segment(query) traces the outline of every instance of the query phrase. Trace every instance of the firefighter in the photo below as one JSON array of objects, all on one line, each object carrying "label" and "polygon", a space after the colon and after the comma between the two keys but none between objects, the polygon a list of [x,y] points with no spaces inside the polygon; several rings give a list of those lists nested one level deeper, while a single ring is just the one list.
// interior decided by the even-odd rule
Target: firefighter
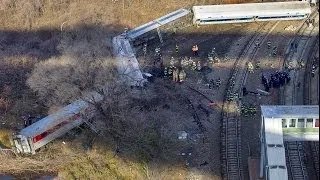
[{"label": "firefighter", "polygon": [[168,73],[168,68],[166,66],[164,69],[164,77],[167,77]]},{"label": "firefighter", "polygon": [[168,76],[172,76],[172,68],[168,68]]},{"label": "firefighter", "polygon": [[260,67],[260,61],[257,61],[256,64],[256,69],[259,69]]},{"label": "firefighter", "polygon": [[254,73],[254,68],[251,62],[248,62],[248,67],[249,73]]},{"label": "firefighter", "polygon": [[24,115],[23,117],[24,123],[24,127],[27,127],[28,125],[28,120]]},{"label": "firefighter", "polygon": [[208,63],[213,64],[213,61],[214,63],[213,57],[211,53],[209,53],[208,56]]},{"label": "firefighter", "polygon": [[249,106],[248,111],[250,115],[255,115],[256,113],[256,108],[254,107],[250,107]]},{"label": "firefighter", "polygon": [[143,47],[143,51],[145,57],[147,53],[147,43],[144,43]]},{"label": "firefighter", "polygon": [[273,50],[272,55],[275,57],[277,54],[276,50]]},{"label": "firefighter", "polygon": [[313,24],[311,19],[310,18],[308,24],[309,28],[313,28]]},{"label": "firefighter", "polygon": [[197,66],[195,61],[192,61],[191,71],[192,69],[193,71],[197,69]]},{"label": "firefighter", "polygon": [[271,47],[271,41],[268,41],[267,44],[268,49],[272,48]]},{"label": "firefighter", "polygon": [[193,51],[195,56],[198,56],[198,46],[196,45],[192,47],[192,51]]},{"label": "firefighter", "polygon": [[219,87],[221,86],[221,79],[219,77],[216,82],[216,86]]},{"label": "firefighter", "polygon": [[188,66],[192,67],[193,63],[193,61],[191,57],[190,57],[188,61]]},{"label": "firefighter", "polygon": [[201,64],[199,60],[197,63],[197,70],[200,71],[201,69]]},{"label": "firefighter", "polygon": [[316,68],[314,64],[312,67],[311,74],[311,76],[314,77],[315,76],[315,72]]},{"label": "firefighter", "polygon": [[209,82],[210,86],[208,86],[212,88],[210,89],[215,88],[215,83],[214,79],[211,79]]},{"label": "firefighter", "polygon": [[175,63],[175,61],[173,57],[171,57],[170,62],[170,67],[173,68]]},{"label": "firefighter", "polygon": [[260,45],[259,41],[257,41],[255,42],[256,46],[256,47],[260,47]]},{"label": "firefighter", "polygon": [[32,117],[29,115],[27,119],[28,121],[28,126],[32,125],[32,121],[34,117]]},{"label": "firefighter", "polygon": [[178,55],[179,49],[179,48],[177,44],[175,46],[175,50]]},{"label": "firefighter", "polygon": [[262,73],[261,80],[262,84],[266,84],[267,82],[267,80],[263,74]]},{"label": "firefighter", "polygon": [[186,78],[186,74],[184,70],[181,70],[179,74],[179,82],[183,83],[181,82],[185,81]]},{"label": "firefighter", "polygon": [[270,87],[269,83],[264,84],[265,87],[265,91],[268,92],[269,92],[270,88]]},{"label": "firefighter", "polygon": [[246,117],[248,116],[248,108],[245,106],[243,106],[241,110],[243,115]]},{"label": "firefighter", "polygon": [[243,114],[246,118],[249,114],[249,107],[245,105],[243,109]]},{"label": "firefighter", "polygon": [[173,80],[174,82],[178,82],[178,77],[179,73],[178,69],[174,68],[173,73]]},{"label": "firefighter", "polygon": [[243,96],[246,96],[248,93],[246,87],[244,87],[242,88]]},{"label": "firefighter", "polygon": [[278,47],[274,46],[272,51],[272,55],[275,57],[277,54],[277,48]]},{"label": "firefighter", "polygon": [[185,67],[187,65],[186,58],[182,59],[180,63],[181,65],[181,67]]}]

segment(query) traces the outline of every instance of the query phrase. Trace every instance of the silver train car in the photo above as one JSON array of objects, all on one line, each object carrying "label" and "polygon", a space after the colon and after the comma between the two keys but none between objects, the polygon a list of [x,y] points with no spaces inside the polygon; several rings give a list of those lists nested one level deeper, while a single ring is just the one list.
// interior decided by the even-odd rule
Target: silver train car
[{"label": "silver train car", "polygon": [[82,99],[78,100],[73,103],[66,106],[55,113],[51,114],[46,117],[23,129],[12,137],[12,142],[13,150],[18,153],[28,153],[35,154],[36,150],[52,141],[57,138],[63,135],[72,129],[84,123],[84,117],[87,119],[94,117],[95,109],[92,104],[92,103],[101,101],[103,98],[103,96],[96,92],[89,95],[86,99]]},{"label": "silver train car", "polygon": [[235,23],[239,23],[261,21],[289,20],[295,20],[304,19],[308,17],[311,13],[311,7],[308,2],[296,1],[290,1],[286,2],[277,2],[255,3],[237,4],[217,5],[193,6],[193,24],[200,25],[212,24]]}]

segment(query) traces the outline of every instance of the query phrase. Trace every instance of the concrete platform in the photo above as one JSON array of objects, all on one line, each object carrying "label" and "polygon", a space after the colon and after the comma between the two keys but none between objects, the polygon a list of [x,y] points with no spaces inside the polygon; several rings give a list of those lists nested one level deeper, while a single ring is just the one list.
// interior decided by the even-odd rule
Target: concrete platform
[{"label": "concrete platform", "polygon": [[248,158],[248,162],[249,176],[250,180],[263,180],[263,178],[259,178],[260,164],[260,159],[258,158],[254,158],[250,157]]}]

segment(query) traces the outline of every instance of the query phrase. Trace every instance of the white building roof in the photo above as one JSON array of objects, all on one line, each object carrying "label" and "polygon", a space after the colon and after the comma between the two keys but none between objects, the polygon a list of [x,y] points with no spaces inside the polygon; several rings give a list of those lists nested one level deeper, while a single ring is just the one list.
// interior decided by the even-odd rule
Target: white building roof
[{"label": "white building roof", "polygon": [[297,118],[301,117],[302,118],[319,118],[319,106],[315,105],[295,105],[291,106],[261,106],[262,116],[266,118]]},{"label": "white building roof", "polygon": [[258,16],[264,16],[266,17],[270,15],[282,15],[293,14],[297,15],[306,14],[311,14],[311,8],[308,2],[296,1],[290,1],[288,2],[276,2],[256,3],[236,4],[216,5],[194,6],[193,7],[194,19],[201,19],[224,18],[247,17]]}]

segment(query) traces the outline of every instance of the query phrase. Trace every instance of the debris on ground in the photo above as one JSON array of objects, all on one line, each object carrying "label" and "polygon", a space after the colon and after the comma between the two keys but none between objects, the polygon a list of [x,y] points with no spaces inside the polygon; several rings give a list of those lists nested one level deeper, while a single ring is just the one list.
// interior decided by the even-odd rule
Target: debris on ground
[{"label": "debris on ground", "polygon": [[285,26],[284,30],[289,31],[294,31],[298,28],[292,25],[290,25],[286,27]]},{"label": "debris on ground", "polygon": [[179,133],[178,131],[178,138],[179,140],[183,140],[187,138],[188,135],[189,134],[184,131],[180,131]]}]

